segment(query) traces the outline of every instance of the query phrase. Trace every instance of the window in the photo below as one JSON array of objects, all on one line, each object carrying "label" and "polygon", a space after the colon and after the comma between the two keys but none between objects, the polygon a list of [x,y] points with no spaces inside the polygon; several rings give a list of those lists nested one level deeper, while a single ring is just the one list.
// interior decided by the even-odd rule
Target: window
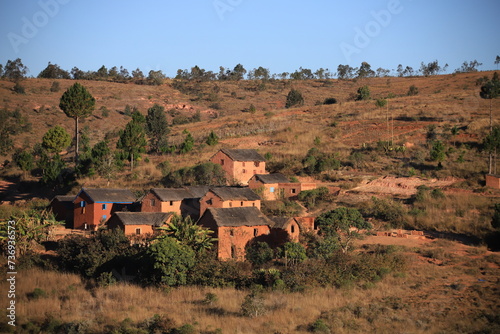
[{"label": "window", "polygon": [[274,193],[275,191],[275,187],[270,187],[270,193]]},{"label": "window", "polygon": [[156,203],[155,204],[155,199],[154,198],[150,200],[150,206],[153,207],[154,207]]},{"label": "window", "polygon": [[101,219],[103,221],[105,221],[107,219],[107,215],[103,215]]},{"label": "window", "polygon": [[136,235],[140,235],[141,233],[141,229],[140,228],[136,228],[135,233]]},{"label": "window", "polygon": [[229,207],[232,207],[233,205],[233,203],[231,202],[229,202]]},{"label": "window", "polygon": [[244,206],[244,202],[242,200],[241,202],[241,206],[243,207]]},{"label": "window", "polygon": [[224,165],[224,159],[221,159],[220,162],[221,165]]},{"label": "window", "polygon": [[292,188],[291,191],[292,194],[295,194],[296,193],[296,189],[294,188]]},{"label": "window", "polygon": [[258,229],[256,228],[254,228],[254,237],[257,237],[258,235]]},{"label": "window", "polygon": [[173,201],[170,201],[169,205],[172,206],[173,206]]},{"label": "window", "polygon": [[252,202],[252,206],[255,207],[255,202]]},{"label": "window", "polygon": [[254,163],[255,167],[259,167],[260,166],[260,162],[259,161],[255,161]]},{"label": "window", "polygon": [[295,226],[293,225],[291,225],[291,232],[292,234],[295,233]]},{"label": "window", "polygon": [[235,245],[231,245],[231,258],[235,259],[236,257],[236,249]]},{"label": "window", "polygon": [[229,230],[229,233],[232,238],[234,235],[234,230],[230,229],[232,230]]},{"label": "window", "polygon": [[80,203],[80,207],[85,207],[86,206],[86,202],[85,201],[81,201]]},{"label": "window", "polygon": [[243,169],[242,172],[244,175],[246,173],[246,169]]},{"label": "window", "polygon": [[102,210],[106,210],[107,208],[107,204],[102,204]]}]

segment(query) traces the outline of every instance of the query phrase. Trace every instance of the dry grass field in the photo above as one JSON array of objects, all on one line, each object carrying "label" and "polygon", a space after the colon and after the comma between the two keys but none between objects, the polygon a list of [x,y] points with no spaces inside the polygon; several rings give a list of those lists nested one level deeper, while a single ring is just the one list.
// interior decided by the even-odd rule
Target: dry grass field
[{"label": "dry grass field", "polygon": [[[167,328],[191,325],[186,333],[394,333],[495,333],[500,330],[498,316],[500,309],[498,283],[500,275],[500,256],[487,251],[484,247],[473,247],[450,241],[425,239],[422,243],[405,239],[408,246],[397,246],[400,251],[406,254],[408,265],[405,271],[392,274],[377,283],[361,284],[344,288],[320,288],[308,289],[300,293],[264,292],[263,296],[262,313],[255,317],[242,316],[241,306],[248,291],[229,288],[220,289],[197,287],[183,287],[172,289],[144,288],[124,283],[106,287],[89,287],[79,276],[33,269],[21,271],[18,275],[17,290],[17,307],[18,324],[24,324],[16,329],[18,333],[37,332],[36,328],[47,328],[65,323],[79,329],[81,333],[111,333],[113,328],[118,332],[136,333],[131,328],[141,328],[157,315],[161,316]],[[374,243],[391,243],[390,237],[371,237],[359,242],[359,246]],[[5,291],[7,283],[3,278],[0,284],[1,291]],[[208,293],[217,296],[206,303]],[[2,301],[2,310],[6,308],[5,301]]]},{"label": "dry grass field", "polygon": [[[491,224],[494,204],[500,203],[500,190],[485,187],[484,174],[488,171],[487,156],[481,149],[481,142],[489,131],[490,102],[479,97],[478,79],[492,76],[493,71],[407,78],[392,77],[352,80],[294,80],[187,83],[189,89],[179,90],[176,82],[168,79],[162,86],[154,86],[92,81],[81,82],[97,100],[94,114],[81,122],[81,129],[87,128],[91,146],[104,139],[106,134],[122,130],[131,118],[125,112],[126,106],[135,107],[143,114],[156,103],[165,107],[169,123],[178,115],[189,117],[199,113],[201,121],[171,126],[169,144],[181,144],[187,129],[195,139],[195,150],[185,154],[144,154],[132,173],[127,165],[110,180],[97,176],[79,177],[65,193],[74,194],[82,187],[125,187],[139,192],[162,185],[164,172],[158,168],[161,162],[171,171],[205,162],[221,148],[252,148],[267,156],[269,169],[310,182],[321,182],[342,188],[339,196],[308,211],[310,216],[341,206],[353,206],[372,216],[370,220],[379,231],[392,227],[409,227],[426,231],[426,238],[414,239],[368,236],[356,245],[363,250],[378,244],[391,245],[406,258],[406,269],[393,272],[376,282],[359,281],[346,287],[309,287],[301,292],[264,291],[261,312],[257,317],[244,316],[240,309],[250,291],[231,288],[220,289],[188,286],[165,289],[121,283],[103,288],[74,274],[32,268],[19,271],[17,285],[17,328],[6,327],[0,320],[0,332],[33,333],[53,332],[56,327],[63,333],[161,333],[176,328],[175,333],[231,334],[236,333],[500,333],[500,256],[484,246],[484,238],[493,231]],[[0,107],[10,111],[17,110],[32,126],[29,131],[13,136],[13,150],[0,158],[0,162],[11,159],[15,149],[34,148],[49,128],[60,124],[73,136],[74,122],[58,108],[60,96],[75,81],[59,79],[60,91],[51,92],[52,79],[27,79],[22,81],[26,94],[17,94],[12,91],[14,83],[0,79]],[[40,199],[46,201],[62,190],[38,186],[38,176],[23,172],[10,163],[0,167],[0,216],[4,218]],[[309,175],[302,162],[312,147],[340,161],[340,168]],[[446,144],[446,157],[440,166],[429,158],[429,135],[441,139]],[[303,106],[285,109],[286,96],[292,88],[302,92],[305,102]],[[372,100],[354,101],[358,87],[369,85]],[[5,314],[7,279],[3,270],[0,278],[1,306]],[[500,124],[500,99],[491,103],[494,124]],[[216,146],[205,145],[205,139],[212,130],[221,138]],[[374,102],[387,97],[388,105],[380,109]],[[73,153],[70,148],[63,156],[70,166]],[[418,88],[418,95],[407,95],[410,85]],[[327,98],[334,98],[339,102],[331,105],[321,104]],[[393,140],[394,146],[389,149],[382,144]],[[460,130],[451,136],[453,126]],[[217,297],[208,300],[207,293]],[[253,104],[255,112],[247,111]]]}]

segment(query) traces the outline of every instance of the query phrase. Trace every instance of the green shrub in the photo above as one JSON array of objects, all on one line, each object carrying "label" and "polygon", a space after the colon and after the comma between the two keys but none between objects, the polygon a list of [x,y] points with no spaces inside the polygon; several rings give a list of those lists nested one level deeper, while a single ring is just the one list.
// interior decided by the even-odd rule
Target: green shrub
[{"label": "green shrub", "polygon": [[297,89],[293,89],[288,93],[285,106],[286,108],[290,108],[296,106],[302,106],[304,103],[304,99],[300,91],[296,90]]}]

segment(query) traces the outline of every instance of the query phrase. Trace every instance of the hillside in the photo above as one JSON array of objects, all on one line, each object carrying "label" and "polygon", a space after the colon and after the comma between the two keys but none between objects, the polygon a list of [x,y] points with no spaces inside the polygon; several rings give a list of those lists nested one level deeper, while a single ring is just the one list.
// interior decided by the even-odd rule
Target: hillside
[{"label": "hillside", "polygon": [[[480,98],[477,80],[485,76],[491,77],[492,71],[423,77],[389,77],[352,80],[281,80],[262,82],[258,80],[197,82],[177,82],[170,80],[160,86],[137,85],[99,81],[81,81],[96,99],[94,115],[81,121],[81,129],[87,132],[92,145],[103,139],[107,133],[117,133],[131,118],[125,111],[135,106],[145,115],[148,108],[157,103],[165,107],[169,122],[182,123],[197,114],[200,121],[171,126],[169,144],[179,144],[184,138],[183,131],[188,130],[194,135],[197,144],[195,150],[185,155],[150,155],[140,163],[132,182],[124,183],[124,178],[118,177],[112,183],[142,189],[160,181],[161,173],[155,168],[161,161],[168,161],[170,168],[175,169],[206,161],[221,147],[258,149],[260,153],[272,156],[270,163],[274,171],[280,171],[289,176],[306,176],[301,170],[300,162],[311,148],[316,147],[325,154],[334,154],[342,163],[341,169],[328,176],[330,180],[360,172],[382,175],[450,176],[472,179],[470,186],[481,186],[482,174],[487,171],[487,158],[475,149],[489,129],[489,101]],[[13,93],[14,82],[0,81],[0,92],[5,110],[17,110],[32,125],[30,131],[13,136],[14,147],[4,159],[10,160],[15,149],[32,148],[49,128],[59,124],[73,135],[74,121],[66,116],[58,107],[60,96],[75,81],[69,80],[56,80],[60,87],[58,91],[51,91],[53,79],[27,79],[22,81],[26,94]],[[432,126],[436,135],[442,137],[452,149],[442,169],[435,169],[435,163],[428,161],[427,133]],[[302,107],[284,109],[286,97],[291,88],[299,90],[304,96],[305,103]],[[366,101],[354,101],[358,88],[365,85],[371,89],[371,99]],[[380,151],[377,141],[394,141],[394,148],[404,147],[401,151]],[[204,140],[212,130],[220,137],[219,144],[213,148],[204,144]],[[375,99],[387,98],[388,105],[379,109],[375,104]],[[492,100],[495,123],[498,122],[498,100]],[[84,183],[99,186],[103,182],[94,177]],[[408,96],[409,86],[416,86],[419,94]],[[335,98],[338,103],[329,105],[321,104],[327,98]],[[457,126],[459,131],[456,136],[449,135],[450,128]],[[455,162],[460,153],[463,160],[459,166]],[[70,150],[65,157],[69,162],[72,155]],[[247,112],[252,104],[256,112]],[[13,173],[4,170],[5,176]]]}]

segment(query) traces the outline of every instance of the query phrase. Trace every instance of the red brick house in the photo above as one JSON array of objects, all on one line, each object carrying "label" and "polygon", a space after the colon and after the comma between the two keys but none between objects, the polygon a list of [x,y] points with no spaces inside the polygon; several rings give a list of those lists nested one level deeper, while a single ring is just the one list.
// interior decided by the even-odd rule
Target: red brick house
[{"label": "red brick house", "polygon": [[183,188],[152,188],[149,193],[145,195],[141,202],[141,212],[173,212],[181,216],[181,208],[182,202],[185,198],[189,198],[192,196],[187,189]]},{"label": "red brick house", "polygon": [[209,159],[211,162],[221,165],[223,170],[226,172],[227,178],[230,183],[238,183],[242,185],[247,185],[250,178],[256,174],[266,174],[266,161],[264,157],[259,154],[256,150],[250,149],[222,149]]},{"label": "red brick house", "polygon": [[200,198],[208,192],[209,188],[208,186],[193,186],[195,187],[175,188],[153,188],[145,195],[141,201],[141,212],[173,212],[184,217],[190,216],[195,220],[199,219],[200,215]]},{"label": "red brick house", "polygon": [[113,229],[120,228],[126,236],[153,235],[158,227],[168,224],[173,215],[171,212],[166,213],[162,212],[115,212],[107,222],[108,228]]},{"label": "red brick house", "polygon": [[78,229],[95,230],[109,219],[113,213],[120,211],[130,211],[137,197],[129,190],[123,189],[99,189],[83,188],[73,201],[73,208],[74,212],[73,221],[73,228]]},{"label": "red brick house", "polygon": [[204,213],[207,208],[222,208],[245,207],[255,207],[260,210],[261,206],[261,198],[253,191],[249,188],[245,187],[211,187],[208,191],[200,200],[200,217]]},{"label": "red brick house", "polygon": [[218,257],[219,259],[224,260],[233,259],[239,261],[245,261],[245,246],[251,241],[257,238],[264,240],[270,238],[271,229],[274,223],[264,215],[261,212],[257,207],[238,207],[236,208],[208,208],[204,213],[198,222],[198,224],[210,229],[215,232],[212,236],[218,240],[216,244]]},{"label": "red brick house", "polygon": [[284,193],[282,185],[290,182],[287,177],[280,173],[274,173],[272,174],[257,174],[251,177],[251,178],[248,182],[248,186],[252,189],[257,192],[262,196],[264,200],[276,200],[284,197]]},{"label": "red brick house", "polygon": [[75,199],[75,195],[68,196],[58,195],[53,198],[49,204],[49,208],[51,209],[54,214],[55,218],[59,221],[64,221],[66,226],[69,227],[73,226],[73,200]]},{"label": "red brick house", "polygon": [[500,175],[488,174],[486,176],[486,186],[489,187],[496,189],[500,189]]},{"label": "red brick house", "polygon": [[316,233],[317,229],[314,225],[314,217],[296,217],[292,218],[282,217],[275,217],[271,219],[274,223],[272,230],[272,238],[274,246],[280,246],[288,241],[299,242],[300,234],[309,232]]}]

